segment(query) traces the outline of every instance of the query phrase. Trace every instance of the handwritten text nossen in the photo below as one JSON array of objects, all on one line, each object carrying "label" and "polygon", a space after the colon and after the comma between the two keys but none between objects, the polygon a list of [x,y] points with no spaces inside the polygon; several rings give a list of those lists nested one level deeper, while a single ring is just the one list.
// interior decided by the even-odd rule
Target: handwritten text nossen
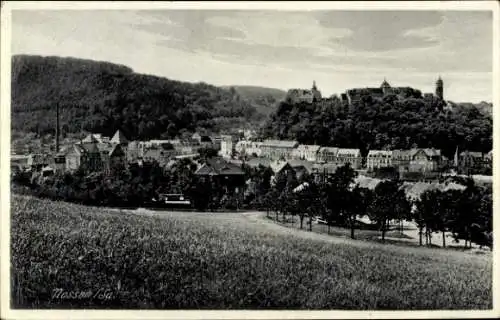
[{"label": "handwritten text nossen", "polygon": [[52,299],[71,300],[97,299],[98,300],[113,300],[114,296],[112,291],[107,289],[89,290],[77,290],[71,291],[60,288],[57,288],[52,291]]}]

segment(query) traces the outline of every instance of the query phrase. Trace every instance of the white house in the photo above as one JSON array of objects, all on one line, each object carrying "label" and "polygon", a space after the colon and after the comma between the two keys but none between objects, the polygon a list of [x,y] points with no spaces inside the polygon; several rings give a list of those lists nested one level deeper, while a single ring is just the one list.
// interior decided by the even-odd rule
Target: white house
[{"label": "white house", "polygon": [[322,148],[318,145],[304,145],[300,144],[297,148],[293,150],[292,155],[293,158],[296,159],[305,160],[313,162],[317,162],[318,151]]},{"label": "white house", "polygon": [[367,169],[372,170],[376,168],[389,167],[393,165],[392,160],[393,151],[379,150],[370,150],[367,157]]},{"label": "white house", "polygon": [[238,154],[243,155],[247,155],[252,156],[250,155],[255,155],[258,157],[262,156],[261,155],[261,148],[262,142],[258,142],[245,140],[242,140],[237,142],[235,146],[235,150]]},{"label": "white house", "polygon": [[232,136],[228,135],[221,135],[221,144],[220,155],[225,158],[230,158],[232,157],[235,145],[233,142],[233,140]]}]

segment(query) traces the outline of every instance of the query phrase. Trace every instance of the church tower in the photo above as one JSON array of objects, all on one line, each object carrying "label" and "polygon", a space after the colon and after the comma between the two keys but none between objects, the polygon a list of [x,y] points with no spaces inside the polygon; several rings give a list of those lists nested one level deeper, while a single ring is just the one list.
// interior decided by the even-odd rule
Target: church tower
[{"label": "church tower", "polygon": [[439,75],[438,81],[437,79],[436,84],[436,88],[435,93],[437,97],[441,100],[443,100],[443,81]]}]

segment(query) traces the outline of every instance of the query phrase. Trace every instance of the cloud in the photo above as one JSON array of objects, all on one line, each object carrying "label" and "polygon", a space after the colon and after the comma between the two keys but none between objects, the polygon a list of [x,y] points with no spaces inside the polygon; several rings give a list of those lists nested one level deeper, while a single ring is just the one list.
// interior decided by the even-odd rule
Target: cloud
[{"label": "cloud", "polygon": [[439,40],[420,35],[413,35],[406,33],[409,30],[422,28],[437,25],[442,21],[442,14],[437,12],[399,11],[331,11],[317,14],[318,19],[320,24],[327,28],[337,28],[341,26],[351,29],[352,33],[348,36],[331,40],[334,45],[340,45],[356,51],[387,51],[403,49],[429,47],[439,45]]},{"label": "cloud", "polygon": [[384,76],[398,84],[429,87],[423,90],[432,90],[434,80],[439,73],[446,76],[450,94],[458,98],[466,94],[491,96],[492,46],[492,12],[424,11],[301,11],[169,10],[120,10],[34,11],[13,11],[12,47],[13,53],[72,56],[98,60],[105,60],[127,65],[137,71],[189,81],[203,81],[216,84],[249,84],[285,88],[292,86],[309,86],[314,78],[329,93],[339,92],[350,86],[378,86]]}]

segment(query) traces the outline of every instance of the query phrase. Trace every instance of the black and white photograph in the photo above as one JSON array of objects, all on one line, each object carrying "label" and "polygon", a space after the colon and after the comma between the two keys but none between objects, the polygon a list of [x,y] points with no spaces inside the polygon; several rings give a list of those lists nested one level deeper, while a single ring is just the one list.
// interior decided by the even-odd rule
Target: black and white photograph
[{"label": "black and white photograph", "polygon": [[1,187],[2,223],[2,319],[88,319],[207,318],[382,318],[499,317],[495,262],[494,207],[494,116],[493,105],[498,105],[498,5],[497,1],[461,2],[205,2],[6,2],[2,3]]}]

